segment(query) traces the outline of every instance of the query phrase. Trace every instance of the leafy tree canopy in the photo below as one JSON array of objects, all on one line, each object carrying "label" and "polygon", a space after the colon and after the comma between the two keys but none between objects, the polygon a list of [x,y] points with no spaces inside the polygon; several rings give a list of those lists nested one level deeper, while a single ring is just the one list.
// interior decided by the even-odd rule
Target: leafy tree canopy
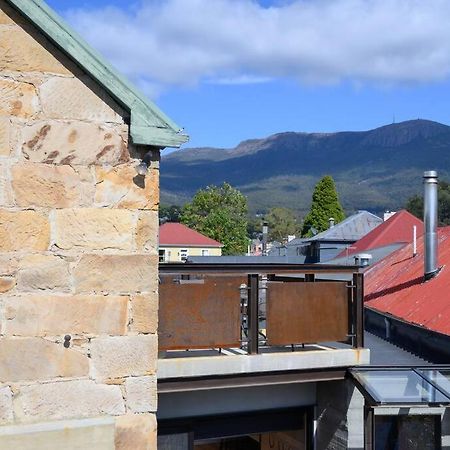
[{"label": "leafy tree canopy", "polygon": [[287,237],[290,235],[294,235],[298,233],[300,229],[297,219],[294,213],[291,209],[282,207],[272,207],[269,211],[265,218],[268,224],[269,232],[269,240],[273,240],[281,242],[287,241]]},{"label": "leafy tree canopy", "polygon": [[[439,181],[438,188],[438,222],[439,226],[443,226],[450,225],[450,183],[443,181]],[[408,200],[406,204],[406,209],[411,213],[423,221],[423,196],[415,195]]]},{"label": "leafy tree canopy", "polygon": [[234,188],[228,183],[224,183],[221,187],[212,185],[198,191],[191,202],[186,204],[183,209],[181,217],[181,222],[190,227],[207,236],[220,242],[224,245],[222,251],[224,255],[236,255],[246,253],[248,244],[247,231],[247,217],[248,207],[246,197],[238,190]]},{"label": "leafy tree canopy", "polygon": [[168,206],[166,205],[160,205],[159,210],[159,217],[160,223],[169,222],[180,222],[181,215],[182,211],[182,207],[175,205]]},{"label": "leafy tree canopy", "polygon": [[316,185],[313,194],[311,208],[304,220],[302,231],[302,236],[310,237],[314,234],[313,229],[319,232],[321,232],[329,228],[329,219],[333,218],[336,224],[342,221],[345,217],[343,209],[339,201],[333,178],[328,175],[322,178]]}]

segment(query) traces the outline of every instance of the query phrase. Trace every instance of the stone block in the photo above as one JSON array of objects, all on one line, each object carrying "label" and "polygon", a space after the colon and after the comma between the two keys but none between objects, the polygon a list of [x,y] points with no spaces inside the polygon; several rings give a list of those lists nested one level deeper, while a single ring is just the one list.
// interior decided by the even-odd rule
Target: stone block
[{"label": "stone block", "polygon": [[77,121],[54,121],[39,121],[21,128],[21,135],[22,151],[26,158],[33,162],[39,162],[48,164],[75,165],[107,164],[114,165],[129,159],[127,144],[127,127],[120,125],[99,124]]},{"label": "stone block", "polygon": [[10,119],[7,117],[0,117],[0,156],[9,156],[11,151],[11,128],[12,128]]},{"label": "stone block", "polygon": [[11,290],[15,287],[16,283],[16,282],[14,277],[6,276],[0,276],[0,293],[5,293]]},{"label": "stone block", "polygon": [[9,177],[9,168],[8,163],[0,162],[0,206],[6,207],[13,206],[13,194],[11,184]]},{"label": "stone block", "polygon": [[151,294],[137,295],[132,297],[132,317],[131,330],[140,333],[156,333],[158,326],[158,300],[157,293],[149,293]]},{"label": "stone block", "polygon": [[8,211],[0,208],[0,252],[25,251],[43,251],[48,249],[50,240],[50,227],[47,215],[34,211]]},{"label": "stone block", "polygon": [[111,417],[100,418],[46,422],[41,422],[36,424],[4,426],[0,428],[0,448],[13,450],[114,450],[115,428],[115,418]]},{"label": "stone block", "polygon": [[70,166],[58,166],[43,164],[26,164],[17,164],[11,167],[12,183],[16,205],[23,207],[35,207],[33,206],[52,208],[69,208],[74,206],[78,206],[82,203],[81,186],[82,186],[80,177],[76,171]]},{"label": "stone block", "polygon": [[12,394],[11,390],[8,386],[0,387],[0,424],[2,425],[13,422],[14,417],[13,416],[13,411]]},{"label": "stone block", "polygon": [[157,408],[157,385],[156,376],[146,376],[142,377],[131,377],[126,379],[125,384],[127,408],[134,413],[143,413],[156,412]]},{"label": "stone block", "polygon": [[155,415],[151,414],[145,414],[135,415],[130,414],[121,416],[116,419],[116,427],[115,450],[156,450],[157,446],[157,424]]},{"label": "stone block", "polygon": [[25,118],[31,117],[40,111],[39,99],[35,88],[32,84],[8,80],[0,79],[0,115],[9,116],[15,116]]},{"label": "stone block", "polygon": [[17,271],[19,263],[19,259],[17,256],[9,254],[0,254],[0,275],[5,276],[14,276]]},{"label": "stone block", "polygon": [[34,72],[38,72],[62,74],[70,74],[69,70],[51,53],[52,46],[47,40],[43,46],[32,36],[20,27],[5,27],[0,29],[0,71]]},{"label": "stone block", "polygon": [[96,186],[95,201],[99,206],[106,206],[113,205],[119,208],[136,209],[156,209],[159,203],[159,171],[151,169],[145,177],[138,176],[135,169],[134,165],[130,164],[124,164],[112,168],[100,167],[96,167],[96,176],[97,182]]},{"label": "stone block", "polygon": [[139,335],[137,336],[118,336],[92,339],[90,344],[91,364],[91,376],[96,379],[101,380],[131,376],[137,376],[154,374],[156,370],[157,354],[157,335]]},{"label": "stone block", "polygon": [[13,402],[16,421],[21,422],[35,422],[41,420],[61,420],[75,418],[94,417],[102,415],[122,415],[126,412],[120,386],[98,384],[90,380],[73,380],[31,385],[27,386],[22,386],[14,398]]},{"label": "stone block", "polygon": [[133,250],[134,245],[133,232],[135,219],[132,211],[101,208],[84,209],[66,209],[55,211],[55,231],[53,235],[53,239],[55,244],[58,248],[66,250],[76,248],[99,250],[109,249],[124,250]]},{"label": "stone block", "polygon": [[5,321],[3,329],[4,334],[10,336],[55,336],[88,334],[89,335],[100,335],[104,334],[119,335],[126,333],[128,320],[128,297],[112,296],[63,296],[23,295],[3,298],[3,305]]},{"label": "stone block", "polygon": [[18,291],[27,292],[46,290],[70,291],[70,281],[69,264],[63,259],[55,255],[32,254],[26,256],[21,260],[17,277],[17,285]]},{"label": "stone block", "polygon": [[82,80],[78,78],[53,77],[40,86],[40,97],[43,109],[43,113],[46,118],[61,119],[75,119],[91,121],[123,123],[123,118],[108,104],[112,101],[106,96],[106,91],[101,98],[92,90],[93,86],[89,79]]},{"label": "stone block", "polygon": [[82,256],[73,273],[76,292],[105,292],[128,293],[149,292],[157,290],[158,278],[158,257],[149,255],[95,255],[91,254]]},{"label": "stone block", "polygon": [[7,383],[25,381],[30,381],[47,380],[60,377],[87,377],[89,373],[89,365],[88,358],[80,352],[69,348],[65,349],[62,343],[55,343],[39,338],[0,338],[0,360],[3,362],[0,365],[0,382]]},{"label": "stone block", "polygon": [[158,246],[159,224],[158,211],[140,211],[136,232],[136,238],[135,236],[137,251],[146,252],[153,254],[158,255]]}]

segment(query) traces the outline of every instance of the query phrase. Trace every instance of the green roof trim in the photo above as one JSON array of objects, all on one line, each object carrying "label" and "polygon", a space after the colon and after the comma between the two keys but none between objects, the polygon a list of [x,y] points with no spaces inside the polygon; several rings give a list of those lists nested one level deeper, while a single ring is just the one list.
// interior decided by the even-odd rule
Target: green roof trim
[{"label": "green roof trim", "polygon": [[149,100],[121,75],[96,51],[86,43],[84,39],[73,30],[42,0],[6,0],[11,6],[17,10],[33,24],[50,40],[66,54],[111,95],[121,105],[130,111],[130,134],[134,144],[141,145],[148,145],[160,147],[178,147],[189,140],[188,136],[181,133],[182,129],[168,117],[154,104]]}]

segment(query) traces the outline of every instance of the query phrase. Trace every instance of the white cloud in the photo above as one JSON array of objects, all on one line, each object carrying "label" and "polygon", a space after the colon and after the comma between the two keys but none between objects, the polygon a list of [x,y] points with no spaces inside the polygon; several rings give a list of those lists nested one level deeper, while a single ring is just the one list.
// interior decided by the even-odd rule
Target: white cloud
[{"label": "white cloud", "polygon": [[151,96],[172,85],[194,85],[200,82],[233,83],[263,82],[276,78],[291,78],[303,83],[316,84],[336,83],[344,80],[356,83],[372,83],[381,84],[426,82],[442,80],[450,76],[450,0],[292,0],[288,2],[276,2],[276,6],[265,8],[251,0],[144,0],[128,12],[114,8],[69,11],[66,16],[79,32],[127,75],[139,83]]}]

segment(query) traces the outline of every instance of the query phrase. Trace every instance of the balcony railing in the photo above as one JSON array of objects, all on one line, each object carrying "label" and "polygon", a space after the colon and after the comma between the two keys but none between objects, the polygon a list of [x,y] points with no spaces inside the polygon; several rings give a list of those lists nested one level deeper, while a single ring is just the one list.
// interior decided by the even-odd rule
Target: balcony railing
[{"label": "balcony railing", "polygon": [[251,265],[231,264],[160,264],[159,309],[159,351],[205,349],[236,349],[237,354],[256,354],[282,347],[294,350],[307,344],[319,344],[329,342],[342,342],[354,348],[363,348],[363,275],[357,272],[358,267],[320,265],[260,264]]}]

